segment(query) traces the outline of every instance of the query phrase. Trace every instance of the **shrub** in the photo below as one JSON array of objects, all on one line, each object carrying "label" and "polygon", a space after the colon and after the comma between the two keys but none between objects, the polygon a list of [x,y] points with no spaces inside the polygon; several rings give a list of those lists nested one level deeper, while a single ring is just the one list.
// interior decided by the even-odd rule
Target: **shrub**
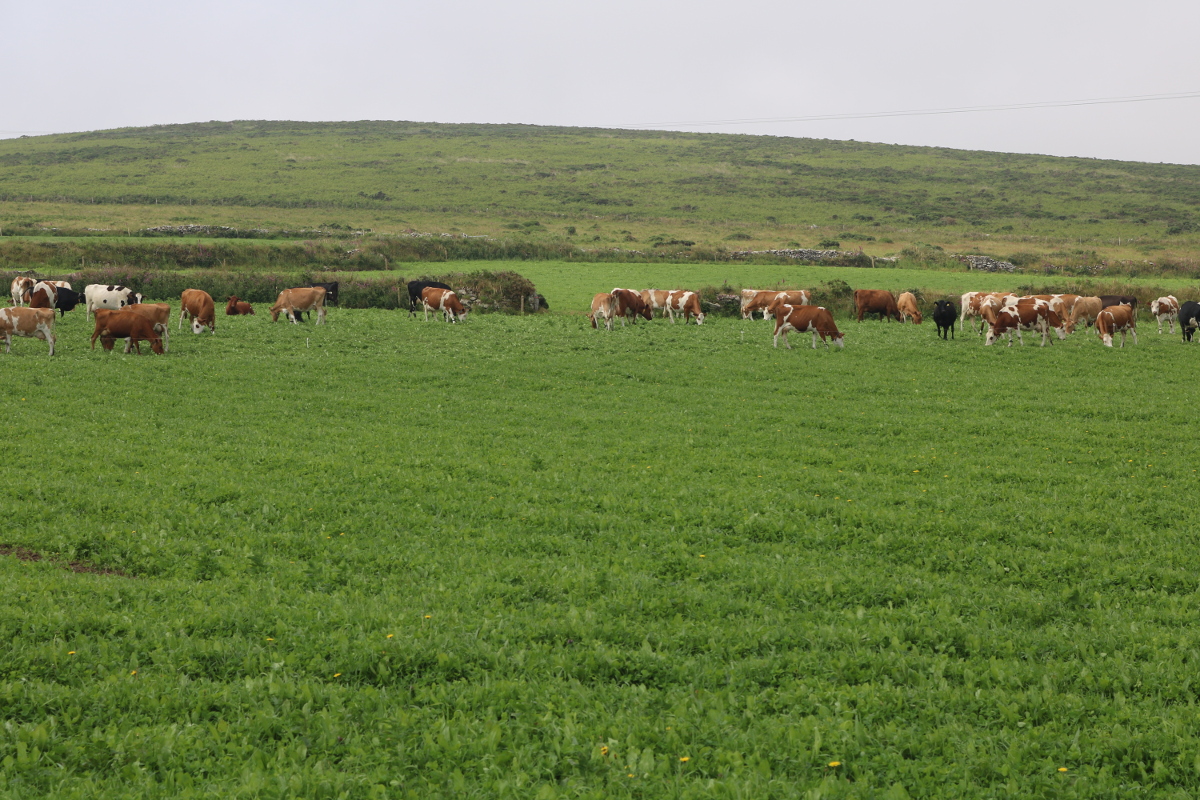
[{"label": "shrub", "polygon": [[841,244],[839,240],[833,239],[824,239],[819,241],[817,246],[822,249],[839,249]]}]

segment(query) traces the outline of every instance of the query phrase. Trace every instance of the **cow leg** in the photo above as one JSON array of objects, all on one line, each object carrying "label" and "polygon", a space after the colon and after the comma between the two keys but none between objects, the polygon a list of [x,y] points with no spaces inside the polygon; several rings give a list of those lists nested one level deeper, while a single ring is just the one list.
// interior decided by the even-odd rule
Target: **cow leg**
[{"label": "cow leg", "polygon": [[11,350],[11,335],[8,331],[4,333],[5,347],[5,353],[9,354]]},{"label": "cow leg", "polygon": [[1137,337],[1135,328],[1131,327],[1130,330],[1130,334],[1132,338],[1134,344],[1137,344]]},{"label": "cow leg", "polygon": [[326,324],[326,310],[324,306],[320,306],[318,310],[318,318],[317,325]]},{"label": "cow leg", "polygon": [[169,325],[156,325],[154,329],[162,334],[164,353],[169,351]]},{"label": "cow leg", "polygon": [[49,346],[49,356],[53,356],[56,342],[56,337],[53,332],[47,329],[44,333]]}]

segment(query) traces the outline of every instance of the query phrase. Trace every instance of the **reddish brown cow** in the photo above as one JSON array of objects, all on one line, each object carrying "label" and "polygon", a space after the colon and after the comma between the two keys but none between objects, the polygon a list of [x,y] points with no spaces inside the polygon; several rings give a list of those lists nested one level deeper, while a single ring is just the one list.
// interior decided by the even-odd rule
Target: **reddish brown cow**
[{"label": "reddish brown cow", "polygon": [[0,336],[4,337],[6,354],[11,351],[11,340],[13,336],[39,338],[49,342],[49,355],[53,356],[56,339],[54,332],[54,308],[45,308],[33,309],[15,306],[13,307],[0,309]]},{"label": "reddish brown cow", "polygon": [[126,339],[125,354],[134,348],[140,356],[140,342],[145,341],[149,343],[152,351],[156,354],[162,354],[164,350],[162,340],[154,328],[154,324],[144,316],[138,313],[124,309],[117,310],[97,309],[95,313],[95,329],[91,338],[91,346],[94,351],[95,340],[99,337],[105,350],[112,350],[116,339],[121,338]]},{"label": "reddish brown cow", "polygon": [[425,314],[425,320],[428,321],[429,311],[441,312],[443,319],[455,323],[463,320],[467,316],[468,310],[462,304],[453,290],[431,287],[427,287],[421,290],[421,299]]},{"label": "reddish brown cow", "polygon": [[895,296],[889,290],[869,290],[861,289],[854,292],[857,321],[861,322],[865,313],[878,313],[881,320],[894,318],[898,321],[902,321],[896,302]]},{"label": "reddish brown cow", "polygon": [[813,342],[813,349],[817,349],[817,336],[829,347],[828,336],[838,348],[844,347],[844,336],[837,328],[832,316],[826,308],[817,306],[794,306],[787,304],[776,305],[775,316],[774,347],[777,347],[779,338],[782,333],[786,348],[792,349],[786,335],[790,329],[799,332],[812,332]]},{"label": "reddish brown cow", "polygon": [[250,303],[239,299],[235,296],[229,296],[225,312],[228,316],[243,315],[255,315],[255,311]]},{"label": "reddish brown cow", "polygon": [[609,332],[613,330],[612,320],[616,313],[616,298],[610,293],[605,292],[594,295],[589,316],[590,324],[595,330],[598,326],[596,320],[601,320]]},{"label": "reddish brown cow", "polygon": [[201,333],[205,327],[209,328],[211,333],[215,334],[215,306],[212,298],[206,291],[194,289],[186,289],[181,294],[181,314],[179,320],[179,325],[181,329],[185,318],[190,318],[192,323],[192,329],[195,334]]},{"label": "reddish brown cow", "polygon": [[315,310],[317,314],[317,325],[322,324],[325,320],[326,313],[324,304],[327,291],[324,287],[303,287],[282,290],[269,310],[272,317],[272,322],[276,322],[280,314],[285,312],[288,319],[294,324],[299,324],[296,319],[296,313]]},{"label": "reddish brown cow", "polygon": [[1113,334],[1119,331],[1122,337],[1121,346],[1123,348],[1127,331],[1132,336],[1134,345],[1137,343],[1136,326],[1136,313],[1132,305],[1121,304],[1106,307],[1096,316],[1095,325],[1099,337],[1103,345],[1111,348],[1113,344]]},{"label": "reddish brown cow", "polygon": [[138,313],[150,321],[155,331],[162,335],[164,352],[169,352],[169,321],[171,313],[171,306],[166,303],[136,303],[125,306],[122,310]]},{"label": "reddish brown cow", "polygon": [[636,317],[640,315],[648,321],[653,319],[652,309],[637,291],[619,288],[614,288],[610,293],[616,298],[617,304],[616,314],[621,320],[623,327],[627,317],[631,320],[632,324],[636,324]]},{"label": "reddish brown cow", "polygon": [[903,292],[897,300],[897,307],[900,314],[902,322],[910,316],[913,320],[914,324],[921,324],[923,320],[921,312],[919,309],[915,295],[910,292]]}]

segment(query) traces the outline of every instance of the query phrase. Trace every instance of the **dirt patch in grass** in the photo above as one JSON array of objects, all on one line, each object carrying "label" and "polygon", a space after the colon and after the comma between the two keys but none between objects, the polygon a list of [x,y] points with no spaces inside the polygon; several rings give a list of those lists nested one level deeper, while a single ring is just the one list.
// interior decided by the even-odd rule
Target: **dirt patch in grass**
[{"label": "dirt patch in grass", "polygon": [[41,561],[46,560],[56,565],[74,572],[107,575],[128,578],[136,577],[119,569],[111,568],[85,561],[72,561],[66,562],[55,559],[47,559],[42,554],[20,546],[10,545],[0,545],[0,556],[8,556],[24,561]]}]

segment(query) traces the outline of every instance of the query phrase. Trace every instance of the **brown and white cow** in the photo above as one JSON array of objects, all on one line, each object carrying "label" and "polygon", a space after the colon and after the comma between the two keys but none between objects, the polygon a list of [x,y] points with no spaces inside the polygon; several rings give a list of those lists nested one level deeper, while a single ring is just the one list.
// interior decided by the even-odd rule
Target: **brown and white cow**
[{"label": "brown and white cow", "polygon": [[123,310],[139,314],[150,321],[154,330],[162,336],[164,353],[169,351],[169,321],[171,314],[171,306],[166,303],[136,303],[124,307]]},{"label": "brown and white cow", "polygon": [[21,306],[28,302],[26,297],[37,282],[34,278],[26,276],[16,276],[11,283],[11,292],[12,302],[14,306]]},{"label": "brown and white cow", "polygon": [[761,311],[764,320],[771,318],[772,314],[768,309],[781,292],[777,291],[758,291],[747,299],[744,289],[740,307],[742,319],[746,320],[753,319],[754,314]]},{"label": "brown and white cow", "polygon": [[915,295],[910,292],[903,292],[897,299],[897,308],[900,314],[902,323],[910,316],[913,320],[914,324],[921,324],[923,319],[921,312],[919,309]]},{"label": "brown and white cow", "polygon": [[317,311],[317,325],[324,323],[326,313],[324,304],[326,291],[323,287],[303,287],[286,289],[280,292],[275,302],[269,310],[272,317],[272,322],[277,322],[280,313],[286,313],[286,318],[294,324],[299,324],[295,318],[296,312]]},{"label": "brown and white cow", "polygon": [[1113,344],[1113,335],[1119,331],[1122,337],[1120,345],[1123,349],[1127,332],[1132,336],[1134,345],[1137,343],[1136,326],[1136,313],[1132,305],[1120,304],[1122,305],[1107,306],[1096,316],[1095,325],[1098,335],[1103,345],[1111,348]]},{"label": "brown and white cow", "polygon": [[1092,325],[1096,317],[1103,308],[1100,298],[1092,296],[1084,296],[1077,299],[1072,308],[1069,320],[1066,325],[1066,333],[1072,333],[1081,320],[1087,326]]},{"label": "brown and white cow", "polygon": [[636,324],[636,317],[640,315],[648,321],[653,319],[652,309],[643,299],[640,293],[627,289],[615,288],[610,292],[617,301],[616,315],[621,319],[623,327],[627,317],[631,320],[632,324]]},{"label": "brown and white cow", "polygon": [[639,294],[643,301],[651,309],[651,313],[661,310],[661,318],[667,318],[667,300],[670,293],[668,290],[648,289],[642,290]]},{"label": "brown and white cow", "polygon": [[441,314],[444,321],[455,323],[464,320],[469,311],[463,305],[454,291],[436,287],[426,287],[421,290],[421,299],[426,321],[428,321],[430,310]]},{"label": "brown and white cow", "polygon": [[1043,347],[1049,342],[1050,314],[1049,302],[1032,297],[1023,297],[1004,304],[996,315],[995,321],[991,324],[984,345],[990,345],[1004,334],[1008,333],[1008,346],[1011,346],[1013,330],[1017,333],[1018,339],[1023,346],[1022,331],[1033,330],[1041,333]]},{"label": "brown and white cow", "polygon": [[1178,317],[1180,306],[1178,299],[1173,296],[1169,295],[1164,297],[1160,297],[1151,302],[1150,309],[1152,315],[1157,319],[1158,325],[1158,332],[1162,334],[1162,325],[1164,320],[1168,321],[1169,332],[1173,334],[1173,326]]},{"label": "brown and white cow", "polygon": [[673,290],[668,294],[667,309],[670,320],[674,325],[676,314],[682,314],[685,325],[695,316],[697,326],[703,324],[705,315],[701,308],[700,297],[697,293],[686,290]]},{"label": "brown and white cow", "polygon": [[812,332],[812,348],[817,349],[817,336],[829,348],[828,336],[838,348],[844,348],[844,335],[838,330],[830,312],[822,306],[793,306],[789,304],[775,306],[774,346],[777,347],[781,333],[786,347],[792,349],[787,337],[788,331],[793,330],[800,332]]},{"label": "brown and white cow", "polygon": [[95,313],[95,329],[91,338],[91,347],[94,351],[96,338],[101,338],[102,345],[105,350],[112,350],[116,339],[126,339],[124,352],[128,354],[134,348],[140,356],[140,343],[144,341],[148,342],[153,353],[161,355],[164,351],[161,337],[157,333],[151,320],[141,314],[123,308],[118,310],[97,309]]},{"label": "brown and white cow", "polygon": [[896,299],[892,292],[885,290],[873,290],[861,289],[854,291],[854,297],[857,320],[861,322],[865,313],[878,313],[881,320],[893,318],[900,322],[901,317],[896,304]]},{"label": "brown and white cow", "polygon": [[211,296],[206,291],[195,289],[186,289],[181,294],[181,313],[179,319],[179,328],[182,328],[185,319],[190,319],[193,332],[197,335],[201,333],[205,327],[209,328],[211,333],[215,334],[215,305]]},{"label": "brown and white cow", "polygon": [[11,352],[11,341],[13,336],[39,338],[48,342],[50,356],[54,355],[56,337],[54,333],[55,312],[53,308],[40,308],[34,309],[16,306],[8,308],[0,308],[0,336],[4,337],[6,354]]},{"label": "brown and white cow", "polygon": [[616,298],[610,293],[604,292],[595,294],[592,300],[589,318],[594,329],[598,328],[597,320],[601,320],[609,332],[613,330],[613,319],[616,314]]},{"label": "brown and white cow", "polygon": [[964,329],[966,319],[980,316],[981,322],[977,334],[982,334],[984,329],[994,322],[994,312],[990,320],[985,314],[984,310],[989,304],[989,298],[994,298],[995,302],[990,305],[997,310],[1006,297],[1015,296],[1012,292],[986,292],[979,291],[962,294],[961,301],[960,330]]},{"label": "brown and white cow", "polygon": [[53,310],[56,306],[57,300],[58,287],[53,284],[46,281],[38,281],[27,295],[28,307],[33,308],[48,308]]},{"label": "brown and white cow", "polygon": [[806,290],[783,290],[783,291],[774,292],[775,296],[771,301],[767,309],[767,318],[773,319],[776,307],[784,305],[801,306],[811,305],[811,293]]},{"label": "brown and white cow", "polygon": [[243,301],[235,296],[229,296],[225,312],[229,316],[240,315],[256,315],[253,307],[249,302]]},{"label": "brown and white cow", "polygon": [[1051,310],[1057,314],[1065,325],[1069,320],[1075,304],[1081,296],[1073,294],[1057,294],[1050,297],[1049,302]]}]

